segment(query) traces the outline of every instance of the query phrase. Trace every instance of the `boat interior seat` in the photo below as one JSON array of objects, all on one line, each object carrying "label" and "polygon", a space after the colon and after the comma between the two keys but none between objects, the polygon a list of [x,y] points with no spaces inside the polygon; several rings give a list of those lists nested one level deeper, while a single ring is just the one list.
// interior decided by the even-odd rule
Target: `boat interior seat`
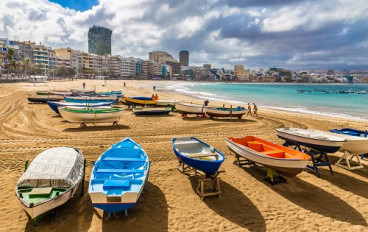
[{"label": "boat interior seat", "polygon": [[137,158],[121,157],[107,157],[102,160],[107,161],[121,161],[136,162],[144,162],[147,160],[143,158]]},{"label": "boat interior seat", "polygon": [[194,140],[180,141],[181,140],[173,142],[176,144],[174,145],[185,144],[200,144],[200,142]]},{"label": "boat interior seat", "polygon": [[141,169],[113,169],[97,169],[96,172],[99,173],[132,173],[130,174],[139,173],[144,173],[145,170]]},{"label": "boat interior seat", "polygon": [[268,156],[276,158],[285,158],[285,152],[281,150],[275,149],[276,150],[263,151],[262,153]]},{"label": "boat interior seat", "polygon": [[129,189],[130,185],[131,185],[130,180],[105,180],[103,185],[103,189],[117,189],[115,188],[122,189]]}]

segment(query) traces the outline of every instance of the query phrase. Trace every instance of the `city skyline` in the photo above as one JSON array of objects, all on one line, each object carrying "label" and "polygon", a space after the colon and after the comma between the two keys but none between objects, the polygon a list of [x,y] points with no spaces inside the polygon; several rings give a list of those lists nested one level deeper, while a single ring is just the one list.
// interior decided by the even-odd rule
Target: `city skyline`
[{"label": "city skyline", "polygon": [[[288,0],[275,2],[263,1],[243,1],[239,2],[231,0],[198,2],[194,1],[175,2],[167,1],[130,1],[118,2],[106,0],[70,2],[66,1],[57,1],[61,5],[44,0],[26,1],[17,0],[11,1],[5,0],[0,10],[0,36],[11,39],[36,41],[54,47],[70,47],[86,51],[88,46],[87,36],[88,28],[95,24],[113,29],[112,46],[113,54],[147,59],[147,52],[155,50],[163,50],[173,54],[175,59],[179,59],[179,50],[190,50],[190,64],[200,66],[208,62],[217,67],[229,68],[236,64],[242,64],[249,68],[256,69],[260,67],[284,67],[296,70],[301,69],[332,69],[339,70],[348,69],[367,70],[368,40],[367,36],[368,26],[366,13],[368,6],[365,1],[298,1]],[[77,7],[83,2],[88,9]]]}]

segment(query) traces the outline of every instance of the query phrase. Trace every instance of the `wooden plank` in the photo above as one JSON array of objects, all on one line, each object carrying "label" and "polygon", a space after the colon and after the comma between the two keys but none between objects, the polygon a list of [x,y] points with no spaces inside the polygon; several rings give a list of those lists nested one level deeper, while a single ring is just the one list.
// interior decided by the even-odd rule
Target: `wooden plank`
[{"label": "wooden plank", "polygon": [[205,154],[201,153],[195,153],[187,155],[187,157],[192,158],[208,157],[209,156],[217,156],[220,154],[216,153],[209,153]]}]

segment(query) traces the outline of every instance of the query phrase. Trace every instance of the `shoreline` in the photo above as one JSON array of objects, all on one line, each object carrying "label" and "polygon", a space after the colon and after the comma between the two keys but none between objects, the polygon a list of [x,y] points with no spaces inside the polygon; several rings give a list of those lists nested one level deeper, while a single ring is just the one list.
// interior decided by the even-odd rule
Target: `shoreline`
[{"label": "shoreline", "polygon": [[[362,118],[358,116],[344,115],[339,113],[323,112],[315,111],[301,108],[294,108],[282,107],[262,105],[258,105],[258,108],[264,109],[277,111],[282,112],[293,113],[301,115],[309,115],[325,117],[329,117],[337,119],[356,120],[363,122],[368,122],[368,118]],[[156,88],[156,92],[160,92],[165,93],[163,92],[180,95],[194,99],[203,101],[208,99],[212,102],[219,104],[224,104],[228,105],[234,103],[232,104],[237,104],[246,107],[247,103],[241,101],[231,100],[225,101],[225,100],[212,97],[211,96],[205,97],[194,96],[189,93],[179,92],[178,91],[161,88],[157,88],[159,86],[164,84],[160,83]],[[153,83],[149,84],[142,84],[142,87],[149,91],[149,87],[151,87],[155,84]],[[169,83],[172,81],[165,81]],[[186,82],[189,83],[191,82]],[[206,84],[208,83],[203,83]]]}]

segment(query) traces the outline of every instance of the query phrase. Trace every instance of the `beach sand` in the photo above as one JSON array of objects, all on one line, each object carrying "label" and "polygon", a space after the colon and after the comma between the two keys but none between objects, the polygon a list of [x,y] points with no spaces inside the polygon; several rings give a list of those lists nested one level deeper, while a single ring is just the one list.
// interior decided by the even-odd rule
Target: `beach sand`
[{"label": "beach sand", "polygon": [[[227,148],[224,138],[250,135],[254,135],[280,144],[284,143],[276,136],[275,128],[288,127],[314,128],[324,130],[343,127],[368,128],[368,122],[268,110],[260,108],[259,118],[245,117],[240,120],[214,119],[214,120],[192,117],[183,120],[178,113],[172,113],[168,116],[144,116],[138,117],[122,106],[125,109],[117,127],[107,123],[80,129],[78,123],[68,123],[58,116],[45,104],[32,104],[27,101],[27,95],[35,90],[81,88],[83,81],[50,82],[35,86],[31,83],[0,84],[0,121],[1,125],[0,140],[0,231],[368,231],[368,168],[350,171],[332,165],[336,176],[332,176],[326,168],[321,168],[321,178],[317,178],[313,172],[305,171],[293,178],[289,178],[287,183],[272,186],[263,180],[267,172],[266,168],[260,166],[239,168],[233,164],[234,156]],[[46,216],[36,228],[27,217],[14,193],[15,185],[23,172],[26,158],[32,160],[36,155],[45,150],[57,146],[70,146],[80,148],[87,160],[85,187],[85,194],[81,197],[78,191],[74,198],[55,210],[54,218]],[[152,162],[147,192],[144,192],[137,206],[128,211],[128,216],[120,214],[110,219],[100,210],[93,209],[87,190],[93,161],[114,143],[128,136],[142,145]],[[196,179],[180,173],[177,169],[177,160],[172,150],[171,138],[184,136],[196,136],[222,151],[227,157],[221,168],[227,172],[220,174],[221,179],[222,197],[208,197],[202,201],[193,189],[196,185]],[[141,86],[156,82],[150,81],[125,81],[127,86],[123,88],[123,81],[97,81],[88,80],[85,87],[100,90],[122,90],[127,95],[144,95],[149,96],[153,93],[152,88]],[[188,102],[199,103],[203,101],[174,93],[158,92],[160,99],[175,99]],[[332,163],[336,162],[341,154],[337,153],[329,156]],[[209,102],[212,105],[221,103]]]}]

